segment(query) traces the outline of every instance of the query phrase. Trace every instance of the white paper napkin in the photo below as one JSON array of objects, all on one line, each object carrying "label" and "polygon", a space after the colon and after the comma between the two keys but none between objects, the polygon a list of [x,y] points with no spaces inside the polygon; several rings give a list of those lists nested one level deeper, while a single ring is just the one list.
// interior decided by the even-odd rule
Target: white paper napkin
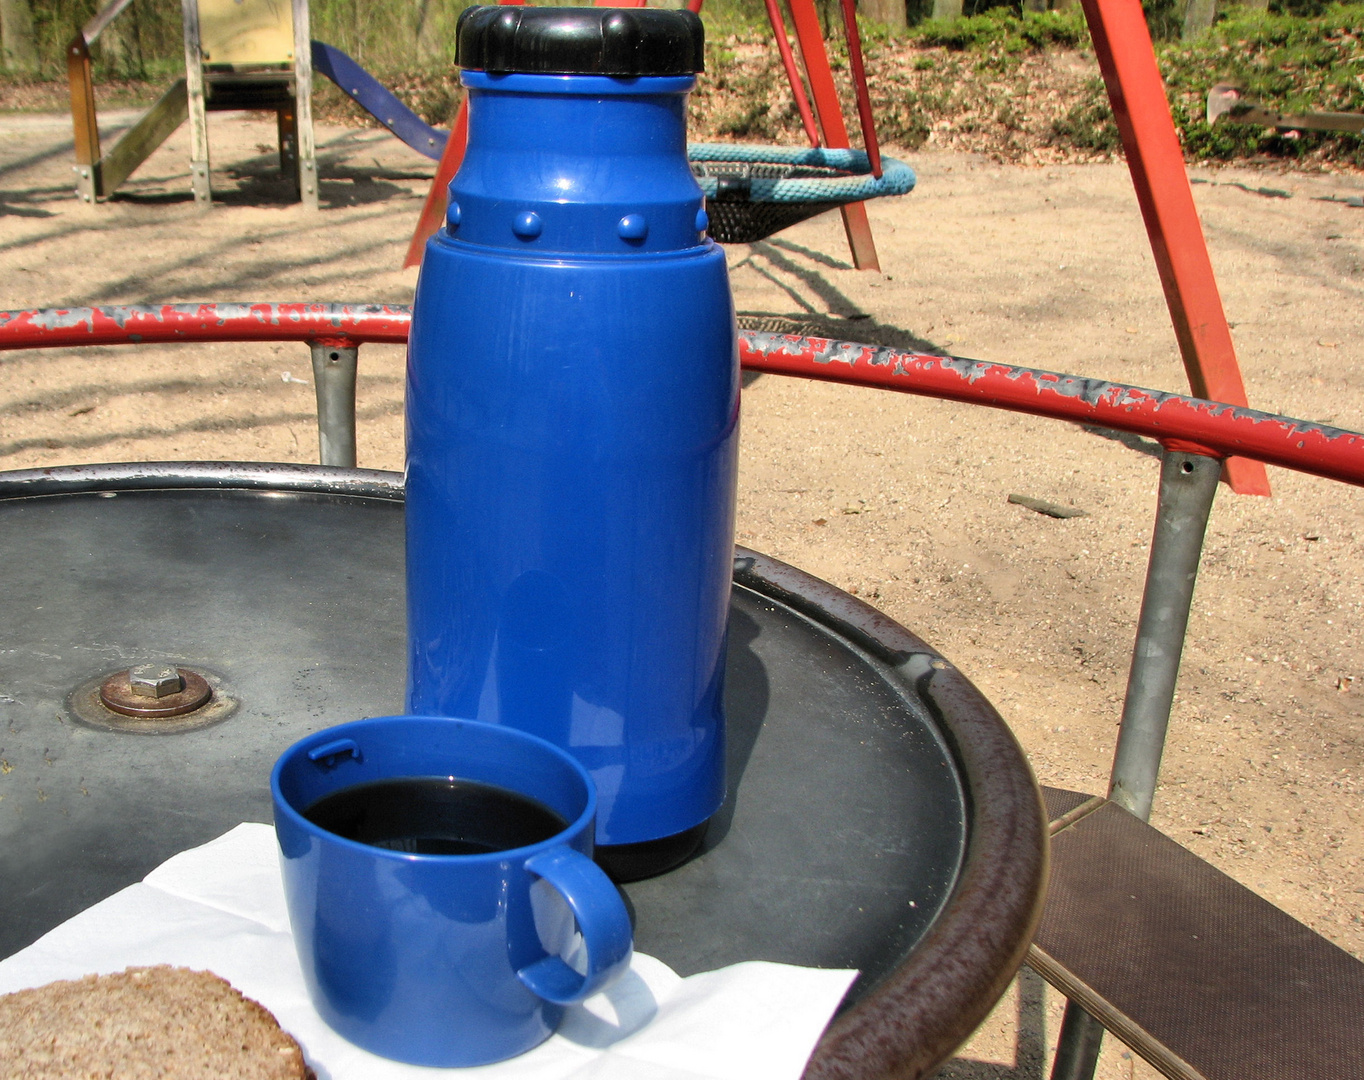
[{"label": "white paper napkin", "polygon": [[609,990],[570,1010],[558,1033],[536,1049],[500,1064],[469,1069],[441,1070],[401,1064],[377,1057],[347,1043],[321,1020],[308,999],[290,933],[273,827],[247,822],[205,845],[176,855],[143,879],[59,926],[27,948],[0,962],[0,994],[54,981],[163,963],[213,971],[268,1008],[300,1044],[320,1080],[397,1080],[448,1075],[505,1080],[775,1080],[798,1079],[817,1040],[857,973],[753,961],[683,979],[659,960],[636,952],[629,972]]}]

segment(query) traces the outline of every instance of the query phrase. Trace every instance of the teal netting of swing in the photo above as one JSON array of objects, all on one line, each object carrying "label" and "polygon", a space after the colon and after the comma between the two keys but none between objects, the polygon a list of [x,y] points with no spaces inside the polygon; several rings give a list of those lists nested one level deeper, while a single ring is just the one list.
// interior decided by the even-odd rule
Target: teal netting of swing
[{"label": "teal netting of swing", "polygon": [[883,175],[879,178],[872,176],[867,155],[861,150],[697,143],[687,147],[692,170],[706,197],[711,237],[721,243],[749,243],[760,240],[802,220],[852,202],[909,192],[915,186],[915,174],[907,165],[890,157],[882,157]]}]

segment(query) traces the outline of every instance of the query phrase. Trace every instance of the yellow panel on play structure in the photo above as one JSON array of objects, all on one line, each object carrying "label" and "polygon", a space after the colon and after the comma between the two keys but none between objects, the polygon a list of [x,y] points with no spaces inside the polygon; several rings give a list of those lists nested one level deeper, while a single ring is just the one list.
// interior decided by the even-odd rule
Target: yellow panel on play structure
[{"label": "yellow panel on play structure", "polygon": [[198,0],[202,60],[209,65],[248,66],[293,63],[293,24],[290,0]]}]

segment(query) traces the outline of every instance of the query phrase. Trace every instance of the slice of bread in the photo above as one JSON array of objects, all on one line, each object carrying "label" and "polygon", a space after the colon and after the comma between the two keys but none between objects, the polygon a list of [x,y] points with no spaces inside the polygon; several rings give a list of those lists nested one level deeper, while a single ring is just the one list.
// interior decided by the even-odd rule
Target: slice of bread
[{"label": "slice of bread", "polygon": [[212,973],[162,965],[66,981],[0,996],[0,1078],[7,1080],[147,1080],[304,1080],[312,1077],[298,1043],[280,1028],[272,1013]]}]

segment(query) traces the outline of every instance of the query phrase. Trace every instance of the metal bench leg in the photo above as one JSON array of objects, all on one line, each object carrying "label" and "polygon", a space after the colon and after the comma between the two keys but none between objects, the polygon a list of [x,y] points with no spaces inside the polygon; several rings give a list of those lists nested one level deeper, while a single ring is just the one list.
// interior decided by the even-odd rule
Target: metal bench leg
[{"label": "metal bench leg", "polygon": [[355,468],[357,463],[355,401],[358,364],[358,346],[337,346],[313,341],[310,345],[316,395],[321,465]]},{"label": "metal bench leg", "polygon": [[1169,718],[1205,531],[1221,471],[1221,461],[1208,455],[1167,451],[1163,454],[1155,530],[1108,797],[1143,821],[1149,819]]},{"label": "metal bench leg", "polygon": [[1051,1075],[1051,1080],[1091,1080],[1096,1067],[1105,1030],[1100,1022],[1075,1003],[1068,1001],[1066,1007]]},{"label": "metal bench leg", "polygon": [[[1145,822],[1150,816],[1205,532],[1221,471],[1221,461],[1215,457],[1167,450],[1162,459],[1156,522],[1120,730],[1110,782],[1109,798]],[[1105,1028],[1075,1002],[1067,1002],[1051,1080],[1092,1080]]]}]

